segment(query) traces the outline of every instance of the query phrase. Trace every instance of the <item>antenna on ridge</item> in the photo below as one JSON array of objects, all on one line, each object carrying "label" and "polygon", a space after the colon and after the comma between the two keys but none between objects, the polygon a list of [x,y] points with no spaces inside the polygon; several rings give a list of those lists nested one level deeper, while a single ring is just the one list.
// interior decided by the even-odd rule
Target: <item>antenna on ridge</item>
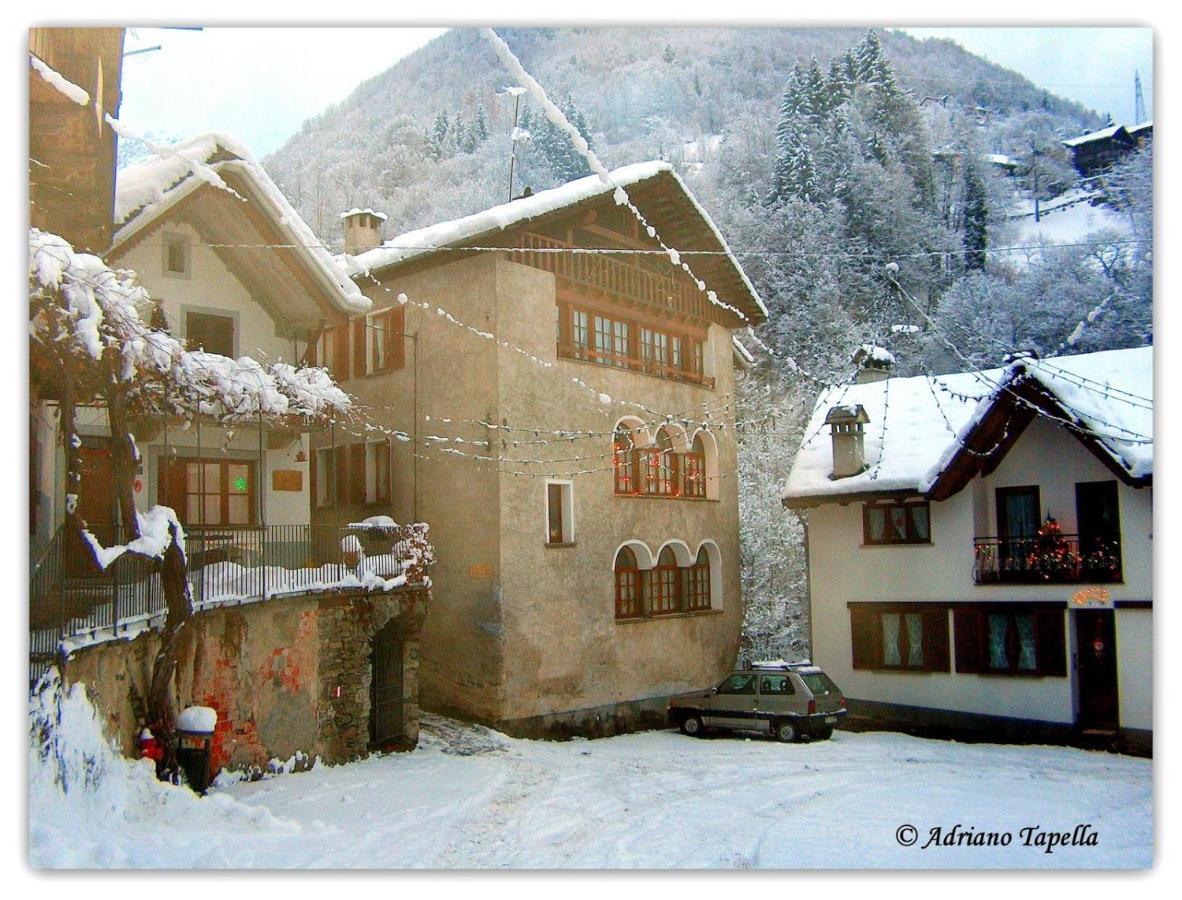
[{"label": "antenna on ridge", "polygon": [[1135,124],[1139,124],[1144,122],[1148,119],[1142,87],[1141,81],[1139,75],[1139,70],[1135,70],[1134,88],[1135,92],[1135,110],[1134,114]]},{"label": "antenna on ridge", "polygon": [[527,89],[517,86],[505,87],[497,93],[501,96],[512,96],[514,100],[514,109],[513,126],[511,134],[511,150],[509,176],[509,185],[508,200],[513,201],[513,190],[515,155],[516,147],[519,141],[528,140],[528,134],[519,130],[518,125],[518,114],[521,95],[525,93]]}]

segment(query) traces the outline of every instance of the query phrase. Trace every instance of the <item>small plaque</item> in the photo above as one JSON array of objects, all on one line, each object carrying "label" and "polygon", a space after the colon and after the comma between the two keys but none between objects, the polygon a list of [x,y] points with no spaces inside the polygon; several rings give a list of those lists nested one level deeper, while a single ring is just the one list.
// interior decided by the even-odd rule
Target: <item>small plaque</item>
[{"label": "small plaque", "polygon": [[493,566],[486,564],[478,564],[469,566],[469,578],[475,579],[488,578],[492,578],[494,574]]},{"label": "small plaque", "polygon": [[272,490],[279,492],[280,491],[298,492],[303,490],[303,474],[301,470],[275,469],[272,473]]}]

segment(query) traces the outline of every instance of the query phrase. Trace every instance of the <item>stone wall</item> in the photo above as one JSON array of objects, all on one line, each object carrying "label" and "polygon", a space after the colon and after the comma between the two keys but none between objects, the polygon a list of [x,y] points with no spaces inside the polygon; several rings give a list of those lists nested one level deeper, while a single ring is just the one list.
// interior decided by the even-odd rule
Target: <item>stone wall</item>
[{"label": "stone wall", "polygon": [[[404,730],[391,747],[409,750],[418,739],[418,637],[427,611],[429,591],[399,591],[388,594],[349,594],[298,596],[205,611],[194,616],[189,641],[179,654],[174,689],[175,709],[196,705],[213,707],[219,715],[212,750],[213,770],[264,768],[273,757],[284,761],[299,752],[333,764],[363,757],[369,750],[371,640],[376,632],[392,621],[402,645]],[[131,640],[110,641],[77,651],[64,665],[65,681],[84,683],[97,709],[104,715],[108,733],[125,753],[132,756],[144,715],[144,700],[160,638],[156,632],[147,632]]]}]

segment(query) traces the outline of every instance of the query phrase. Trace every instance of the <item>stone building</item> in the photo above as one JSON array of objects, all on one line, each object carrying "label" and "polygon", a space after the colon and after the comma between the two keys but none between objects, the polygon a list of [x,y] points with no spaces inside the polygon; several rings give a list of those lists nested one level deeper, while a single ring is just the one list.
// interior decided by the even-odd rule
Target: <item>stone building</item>
[{"label": "stone building", "polygon": [[[398,520],[430,521],[439,562],[433,573],[435,604],[423,630],[421,684],[424,706],[526,735],[601,734],[663,721],[667,696],[714,683],[736,660],[741,620],[732,331],[766,318],[764,306],[709,218],[667,164],[646,162],[611,173],[648,220],[644,226],[596,176],[381,242],[384,217],[367,208],[343,215],[351,255],[342,258],[374,309],[345,328],[325,328],[313,352],[386,430],[397,461],[389,479],[391,514]],[[373,477],[367,435],[337,436],[334,450],[321,434],[313,444],[314,521],[351,521],[368,511]]]}]

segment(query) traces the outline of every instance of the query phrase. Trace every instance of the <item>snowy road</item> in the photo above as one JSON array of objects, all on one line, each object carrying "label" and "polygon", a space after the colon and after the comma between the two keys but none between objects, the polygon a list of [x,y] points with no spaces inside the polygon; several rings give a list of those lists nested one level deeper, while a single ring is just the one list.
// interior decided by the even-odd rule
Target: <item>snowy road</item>
[{"label": "snowy road", "polygon": [[[215,789],[202,801],[156,784],[110,790],[91,810],[37,803],[32,814],[31,855],[39,865],[388,868],[609,867],[833,868],[850,867],[1147,867],[1152,861],[1152,762],[1064,748],[956,744],[885,733],[836,733],[831,742],[790,745],[726,735],[697,741],[671,731],[562,743],[514,740],[478,727],[430,717],[417,751]],[[922,849],[936,827],[946,836],[955,825],[962,831],[1009,833],[1010,846],[932,846]],[[1051,831],[1095,835],[1096,846],[1026,846]],[[903,825],[915,827],[916,844],[902,847],[896,837]]]}]

